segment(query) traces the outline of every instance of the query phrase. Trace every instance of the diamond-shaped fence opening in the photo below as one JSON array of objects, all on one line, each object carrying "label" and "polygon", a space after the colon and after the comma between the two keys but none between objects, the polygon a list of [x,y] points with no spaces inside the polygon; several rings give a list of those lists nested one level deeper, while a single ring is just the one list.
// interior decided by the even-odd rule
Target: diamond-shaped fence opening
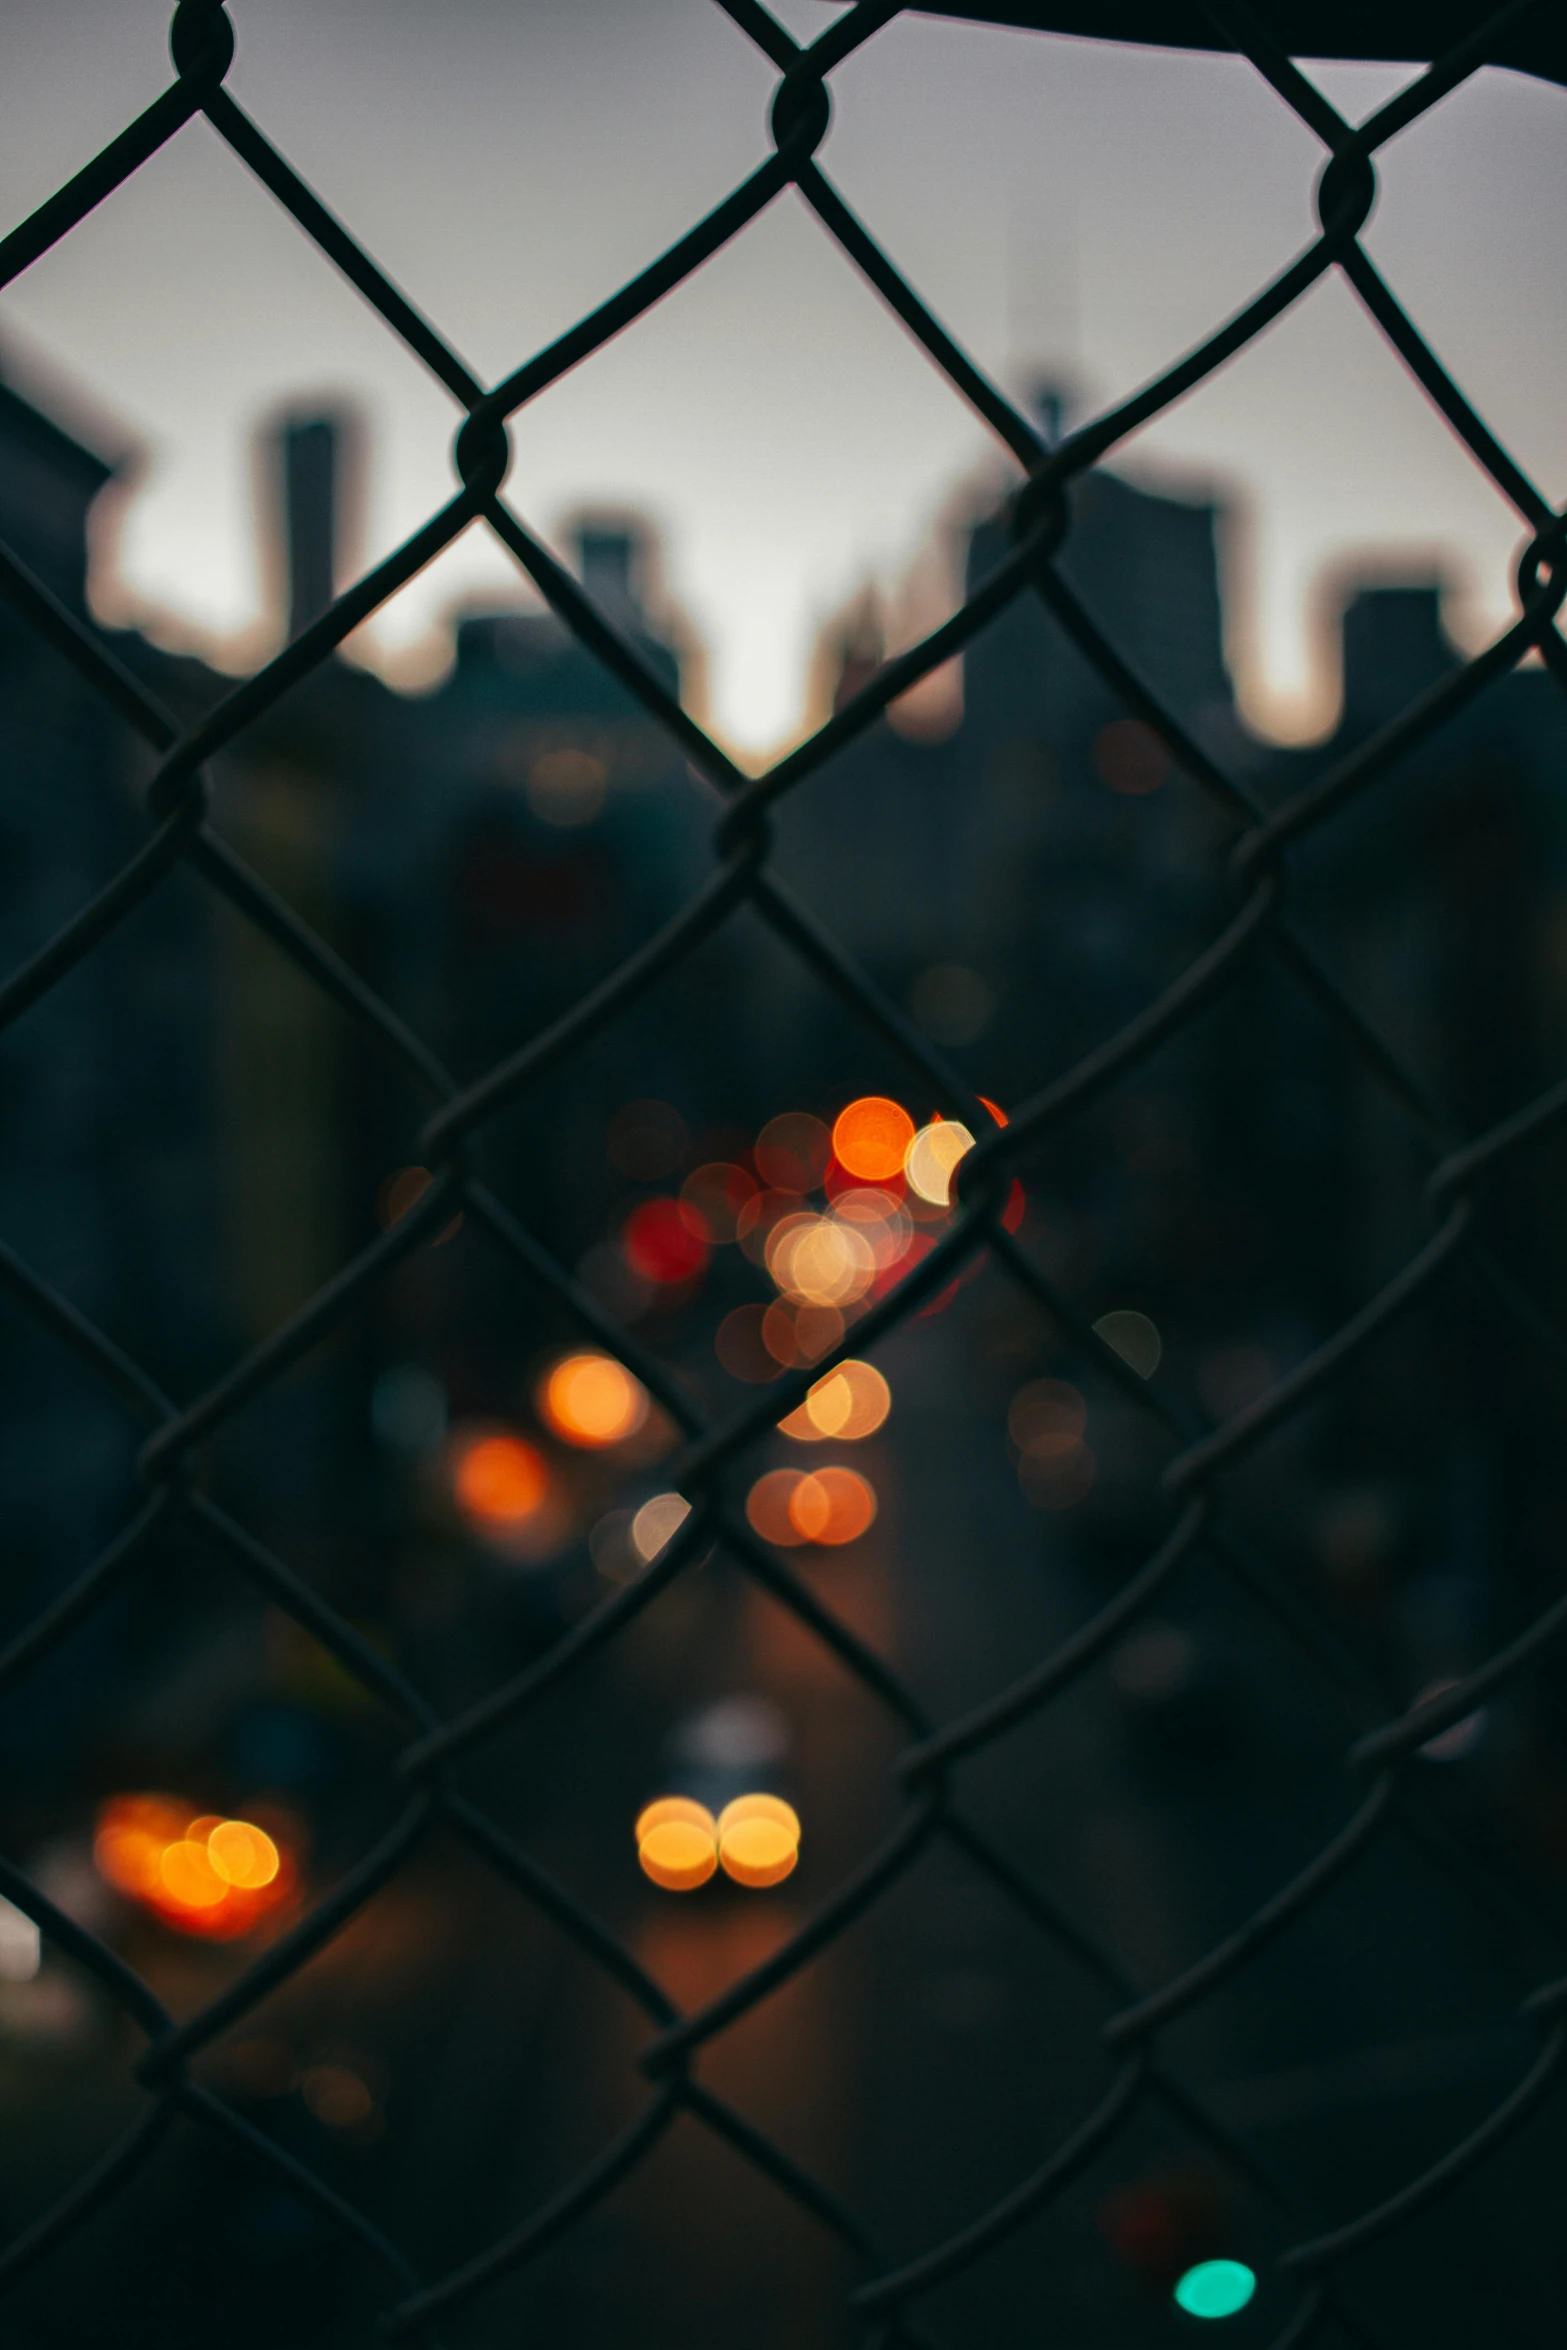
[{"label": "diamond-shaped fence opening", "polygon": [[[12,1451],[0,2036],[8,2340],[257,2341],[1159,2342],[1213,2321],[1276,2344],[1542,2340],[1557,2292],[1564,1758],[1552,1718],[1559,1576],[1560,833],[1563,519],[1477,415],[1361,244],[1384,146],[1490,62],[1562,77],[1548,10],[1431,11],[1415,45],[1444,53],[1356,126],[1289,59],[1401,53],[1406,30],[1324,9],[1043,11],[1052,29],[1240,51],[1321,145],[1316,234],[1245,307],[1128,401],[1065,435],[1013,405],[959,349],[819,163],[834,72],[899,12],[859,0],[802,47],[754,0],[719,3],[779,74],[766,159],[678,242],[551,345],[483,384],[226,90],[235,33],[215,0],[181,0],[169,88],[0,244],[10,284],[198,116],[453,400],[455,487],[446,505],[345,593],[333,593],[331,422],[295,424],[283,450],[297,561],[289,643],[238,685],[94,625],[76,555],[11,493],[0,561],[7,766],[5,1421]],[[634,532],[589,515],[568,571],[509,488],[510,422],[793,192],[1019,468],[1017,491],[974,531],[960,608],[891,658],[867,613],[845,622],[832,716],[765,774],[746,775],[690,713]],[[1512,621],[1472,659],[1452,651],[1428,592],[1386,588],[1345,615],[1345,715],[1326,749],[1259,758],[1227,714],[1210,511],[1131,488],[1104,461],[1336,272],[1527,533]],[[549,613],[465,623],[451,684],[406,704],[334,657],[345,639],[475,523],[494,535]],[[24,460],[80,517],[103,469],[31,411]],[[885,723],[963,657],[963,722],[936,741]]]}]

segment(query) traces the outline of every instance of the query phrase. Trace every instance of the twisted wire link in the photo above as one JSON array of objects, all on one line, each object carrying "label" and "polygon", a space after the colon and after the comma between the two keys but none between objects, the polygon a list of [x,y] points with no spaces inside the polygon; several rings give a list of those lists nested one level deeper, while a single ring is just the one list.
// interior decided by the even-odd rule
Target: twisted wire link
[{"label": "twisted wire link", "polygon": [[[549,345],[488,387],[226,90],[235,43],[222,0],[179,0],[171,26],[174,81],[0,244],[0,286],[14,281],[198,115],[455,403],[454,494],[261,669],[184,728],[12,551],[0,546],[0,595],[154,754],[143,839],[106,884],[0,985],[0,1031],[21,1019],[179,873],[195,876],[386,1055],[425,1117],[418,1145],[435,1178],[416,1204],[199,1393],[180,1401],[0,1239],[0,1292],[47,1340],[75,1356],[140,1429],[139,1500],[107,1547],[0,1654],[3,1693],[142,1578],[176,1533],[240,1577],[319,1643],[397,1729],[386,1823],[336,1885],[193,2016],[178,2024],[125,1961],[0,1857],[0,1890],[93,1978],[146,2042],[134,2071],[148,2102],[90,2170],[0,2256],[0,2282],[57,2254],[133,2181],[177,2126],[220,2138],[303,2197],[365,2258],[384,2335],[435,2344],[435,2326],[567,2234],[647,2161],[677,2117],[696,2123],[803,2212],[868,2271],[851,2296],[867,2344],[922,2344],[909,2305],[984,2258],[1115,2148],[1150,2102],[1272,2204],[1294,2243],[1277,2268],[1300,2286],[1276,2346],[1380,2339],[1354,2301],[1347,2267],[1472,2173],[1552,2091],[1567,2044],[1560,1949],[1534,1920],[1552,1970],[1525,2006],[1544,2036],[1537,2061],[1482,2123],[1373,2208],[1324,2227],[1167,2063],[1157,2035],[1253,1962],[1388,1835],[1399,1834],[1493,1915],[1517,1921],[1459,1828],[1434,1814],[1403,1768],[1418,1749],[1531,1667],[1567,1626],[1567,1587],[1454,1687],[1401,1713],[1336,1652],[1330,1626],[1226,1520],[1225,1481],[1389,1329],[1460,1272],[1495,1312],[1564,1365],[1567,1336],[1477,1232],[1486,1184],[1567,1118],[1567,1077],[1477,1135],[1463,1133],[1343,988],[1290,905],[1290,855],[1531,653],[1566,688],[1567,524],[1469,402],[1362,246],[1381,148],[1463,84],[1496,34],[1532,12],[1514,0],[1356,128],[1309,83],[1237,0],[1211,0],[1206,14],[1325,149],[1314,238],[1233,316],[1129,398],[1049,448],[902,276],[819,163],[834,70],[899,13],[898,0],[863,0],[802,46],[755,0],[717,3],[778,72],[768,156],[695,226]],[[972,1262],[991,1260],[1073,1357],[1113,1384],[1158,1434],[1165,1531],[1117,1591],[1051,1651],[955,1719],[937,1723],[903,1677],[750,1528],[729,1490],[747,1454],[849,1350],[850,1339],[716,1422],[659,1355],[605,1310],[477,1171],[473,1149],[489,1122],[685,963],[743,909],[981,1139],[961,1165],[951,1226],[854,1327],[856,1350],[904,1324]],[[761,776],[744,775],[506,498],[513,430],[532,401],[649,312],[790,189],[1021,472],[1007,553],[945,622],[879,668],[817,731]],[[558,1018],[465,1082],[232,846],[212,813],[205,770],[473,523],[487,527],[572,635],[644,710],[714,798],[713,873],[696,895]],[[1483,651],[1281,805],[1269,808],[1193,739],[1065,576],[1073,483],[1234,357],[1336,271],[1464,449],[1533,534],[1517,569],[1517,615]],[[1038,599],[1124,709],[1150,727],[1223,824],[1230,902],[1208,943],[1151,1001],[993,1123],[970,1085],[770,869],[770,811],[1022,597]],[[446,1717],[335,1608],[204,1489],[200,1449],[359,1313],[391,1271],[462,1209],[499,1262],[641,1380],[682,1437],[673,1477],[691,1512],[642,1577],[602,1600],[529,1666]],[[1431,1236],[1299,1366],[1217,1427],[1199,1424],[1092,1332],[1004,1222],[1013,1178],[1085,1109],[1240,988],[1264,957],[1322,1015],[1415,1135],[1430,1164]],[[462,1762],[565,1685],[716,1547],[849,1675],[900,1736],[893,1824],[785,1944],[697,2011],[680,2011],[611,1929],[458,1784]],[[192,2061],[326,1945],[431,1836],[456,1840],[625,1998],[644,2024],[642,2106],[576,2172],[442,2277],[424,2278],[351,2201],[189,2073]],[[964,1812],[959,1772],[1074,1684],[1200,1557],[1273,1618],[1351,1721],[1350,1764],[1370,1779],[1343,1824],[1197,1962],[1146,1989]],[[1103,2003],[1104,2078],[1096,2101],[1004,2196],[934,2244],[889,2255],[831,2190],[693,2072],[698,2053],[808,1966],[940,1844],[1088,1978]]]}]

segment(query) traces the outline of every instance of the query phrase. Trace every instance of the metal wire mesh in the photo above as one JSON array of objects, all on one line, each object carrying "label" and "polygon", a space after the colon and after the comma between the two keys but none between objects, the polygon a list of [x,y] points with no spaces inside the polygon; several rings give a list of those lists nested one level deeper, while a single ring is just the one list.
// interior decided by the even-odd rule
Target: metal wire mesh
[{"label": "metal wire mesh", "polygon": [[[184,730],[15,556],[0,549],[3,595],[156,754],[145,841],[0,992],[0,1019],[16,1023],[181,872],[194,875],[386,1050],[428,1109],[419,1153],[436,1178],[411,1211],[339,1270],[279,1329],[183,1404],[14,1253],[0,1254],[8,1299],[144,1421],[141,1501],[115,1541],[0,1659],[10,1688],[121,1594],[134,1603],[160,1546],[179,1523],[297,1623],[402,1727],[397,1821],[321,1902],[192,2018],[179,2024],[119,1956],[0,1859],[0,1886],[145,2034],[140,2117],[70,2192],[0,2258],[6,2280],[90,2242],[95,2220],[178,2126],[233,2143],[363,2248],[384,2281],[377,2323],[387,2336],[434,2343],[439,2325],[572,2230],[648,2158],[678,2115],[703,2125],[864,2265],[851,2304],[870,2342],[924,2341],[919,2305],[1056,2202],[1155,2102],[1185,2135],[1280,2204],[1291,2305],[1282,2344],[1377,2339],[1353,2299],[1354,2261],[1482,2166],[1552,2089],[1567,2045],[1567,1979],[1542,1981],[1526,2008],[1541,2037],[1537,2059],[1483,2122],[1372,2208],[1311,2225],[1161,2054],[1160,2033],[1245,1969],[1367,1852],[1409,1836],[1476,1899],[1490,1898],[1452,1836],[1433,1826],[1405,1768],[1419,1749],[1533,1665],[1567,1619],[1557,1597],[1464,1680],[1395,1719],[1366,1715],[1348,1758],[1359,1785],[1341,1828],[1199,1962],[1144,1996],[966,1814],[962,1765],[1050,1704],[1156,1602],[1199,1550],[1281,1622],[1317,1670],[1324,1651],[1305,1603],[1225,1527],[1225,1479],[1461,1263],[1504,1320],[1567,1360],[1538,1306],[1475,1238],[1476,1192],[1567,1114],[1566,1079],[1481,1133],[1458,1134],[1332,976],[1290,906],[1290,857],[1529,654],[1564,687],[1562,517],[1474,412],[1357,241],[1373,200],[1377,151],[1465,81],[1494,35],[1486,24],[1354,129],[1238,9],[1221,28],[1324,147],[1316,237],[1243,310],[1141,392],[1052,448],[956,346],[817,165],[832,71],[898,14],[895,0],[861,0],[802,50],[754,0],[719,3],[779,71],[771,157],[649,268],[495,387],[483,386],[225,91],[235,40],[217,0],[182,0],[172,20],[176,77],[165,93],[0,245],[0,284],[13,281],[198,114],[453,398],[458,489],[445,506],[198,724]],[[1158,1428],[1167,1530],[1145,1563],[1070,1638],[960,1718],[943,1722],[749,1525],[734,1484],[748,1454],[851,1342],[715,1426],[657,1354],[610,1317],[474,1171],[473,1147],[489,1123],[685,963],[743,908],[984,1138],[962,1164],[952,1228],[854,1329],[858,1353],[911,1317],[984,1251],[1058,1336]],[[504,499],[509,418],[662,300],[791,186],[953,387],[1026,470],[1006,556],[940,629],[886,664],[810,739],[757,779],[741,773]],[[338,954],[237,856],[210,819],[204,771],[475,519],[487,526],[580,643],[625,687],[722,802],[710,881],[558,1021],[462,1085]],[[1336,271],[1530,533],[1513,621],[1481,654],[1271,811],[1205,752],[1107,639],[1062,572],[1077,480]],[[1124,709],[1153,731],[1223,819],[1231,909],[1210,942],[1143,1010],[994,1125],[968,1085],[773,873],[770,811],[1017,599],[1037,596]],[[512,1266],[645,1384],[685,1441],[673,1478],[692,1511],[644,1575],[598,1604],[531,1667],[444,1720],[352,1623],[203,1490],[200,1449],[364,1309],[371,1291],[461,1209]],[[1305,1362],[1218,1426],[1194,1425],[1085,1324],[1004,1221],[1013,1172],[1215,1002],[1249,987],[1267,958],[1328,1017],[1427,1153],[1432,1235]],[[783,1947],[698,2011],[682,2014],[608,1929],[460,1788],[459,1767],[659,1603],[715,1543],[838,1660],[904,1736],[897,1826]],[[460,1840],[641,2011],[646,2100],[633,2122],[545,2200],[447,2274],[424,2279],[341,2192],[192,2075],[193,2062],[336,1936],[436,1827]],[[940,2241],[887,2257],[839,2200],[697,2075],[699,2054],[804,1969],[943,1842],[1089,1971],[1106,2003],[1103,2097],[1003,2198]]]}]

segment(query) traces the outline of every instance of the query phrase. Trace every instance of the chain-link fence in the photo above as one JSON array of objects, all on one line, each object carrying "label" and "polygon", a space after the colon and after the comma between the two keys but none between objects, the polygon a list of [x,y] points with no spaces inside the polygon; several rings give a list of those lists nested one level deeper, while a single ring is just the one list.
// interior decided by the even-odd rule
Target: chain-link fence
[{"label": "chain-link fence", "polygon": [[[974,366],[901,276],[817,162],[834,70],[898,14],[894,0],[859,0],[802,50],[754,0],[720,1],[778,71],[773,154],[665,254],[505,381],[487,388],[330,213],[224,87],[235,37],[220,5],[186,0],[175,11],[176,80],[0,246],[8,284],[198,115],[451,397],[459,488],[437,513],[214,709],[180,726],[67,602],[0,550],[0,585],[11,608],[150,747],[145,839],[4,986],[2,1017],[20,1024],[133,921],[152,922],[193,876],[388,1057],[426,1111],[417,1156],[434,1181],[279,1326],[183,1402],[9,1248],[0,1259],[10,1309],[73,1354],[144,1429],[140,1498],[113,1542],[13,1640],[0,1670],[9,1691],[81,1639],[107,1609],[122,1625],[159,1587],[174,1538],[249,1582],[390,1719],[393,1820],[315,1903],[180,2021],[107,1941],[1,1861],[0,1889],[141,2033],[140,2111],[0,2263],[45,2308],[61,2264],[90,2262],[105,2219],[180,2132],[194,2134],[282,2186],[365,2256],[350,2329],[430,2342],[587,2223],[656,2157],[673,2124],[697,2125],[755,2171],[859,2268],[845,2295],[859,2338],[926,2341],[927,2297],[965,2282],[1087,2176],[1112,2179],[1149,2113],[1270,2211],[1267,2300],[1277,2341],[1371,2342],[1385,2337],[1359,2305],[1362,2254],[1386,2255],[1395,2278],[1410,2229],[1441,2198],[1460,2195],[1547,2098],[1563,2060],[1563,1988],[1548,1954],[1558,1937],[1494,1872],[1494,1843],[1473,1819],[1439,1816],[1417,1756],[1537,1667],[1565,1619],[1567,1599],[1550,1597],[1478,1666],[1408,1711],[1380,1710],[1309,1589],[1270,1562],[1266,1510],[1237,1529],[1226,1491],[1280,1429],[1305,1419],[1401,1318],[1466,1284],[1488,1317],[1489,1345],[1528,1356],[1543,1381],[1567,1358],[1533,1271],[1480,1231],[1485,1189],[1567,1112],[1567,1079],[1523,1101],[1483,1131],[1460,1133],[1341,983],[1292,903],[1291,864],[1533,656],[1567,686],[1561,517],[1468,403],[1359,242],[1381,149],[1493,56],[1527,40],[1543,12],[1515,4],[1465,39],[1353,129],[1249,16],[1214,10],[1213,42],[1241,50],[1327,154],[1311,243],[1238,314],[1134,397],[1054,445]],[[942,627],[883,664],[798,748],[758,777],[743,774],[504,496],[509,419],[647,312],[791,189],[1023,471],[1008,550]],[[580,645],[635,699],[719,803],[709,880],[656,932],[542,1030],[461,1080],[227,839],[205,774],[471,523],[486,525]],[[1277,805],[1208,752],[1112,643],[1069,580],[1075,484],[1336,271],[1529,533],[1512,624],[1478,654]],[[716,1420],[658,1348],[622,1324],[477,1167],[485,1131],[552,1072],[571,1068],[715,939],[742,919],[762,926],[951,1119],[984,1138],[961,1159],[953,1214],[924,1253],[815,1359]],[[961,1072],[778,877],[774,813],[1017,601],[1036,598],[1127,715],[1217,813],[1214,888],[1230,901],[1201,951],[1115,1031],[1010,1106],[1003,1126]],[[667,1481],[691,1506],[643,1571],[611,1588],[524,1667],[451,1714],[213,1494],[203,1451],[372,1309],[382,1285],[461,1214],[512,1277],[642,1383],[682,1445]],[[1119,1397],[1161,1447],[1149,1488],[1164,1518],[1152,1549],[1060,1643],[955,1718],[933,1720],[916,1690],[832,1605],[832,1593],[758,1535],[744,1487],[760,1447],[851,1350],[857,1359],[913,1325],[968,1266],[986,1258],[1049,1335],[1055,1359]],[[1098,1102],[1219,1007],[1284,991],[1328,1025],[1365,1077],[1406,1123],[1427,1165],[1428,1236],[1318,1344],[1216,1425],[1195,1418],[1105,1338],[1051,1274],[1009,1212],[1017,1177],[1031,1174]],[[552,1705],[569,1725],[573,1686],[716,1557],[770,1599],[882,1711],[901,1741],[891,1828],[778,1946],[693,2010],[472,1794],[466,1773],[502,1734]],[[614,2135],[452,2266],[429,2276],[309,2157],[207,2081],[200,2063],[332,1944],[437,1836],[461,1845],[541,1919],[576,1968],[598,1970],[645,2027],[627,2071],[643,2101]],[[1355,1719],[1341,1823],[1317,1850],[1279,1839],[1272,1889],[1195,1963],[1143,1991],[986,1828],[965,1789],[966,1767],[1059,1703],[1199,1562],[1231,1585],[1244,1620],[1291,1644]],[[997,2201],[965,2206],[961,2157],[944,2172],[950,2231],[933,2241],[873,2242],[857,2215],[702,2072],[702,2057],[841,1942],[943,1850],[1092,1986],[1100,2011],[1101,2091]],[[1386,1867],[1395,1846],[1448,1876],[1513,1953],[1529,1953],[1538,2041],[1482,2120],[1430,2136],[1419,2161],[1371,2202],[1306,2210],[1166,2047],[1189,2018],[1276,1943],[1286,1943],[1349,1872]],[[701,2259],[703,2215],[684,2211],[680,2257]],[[1033,2324],[1057,2339],[1049,2274],[1038,2285]]]}]

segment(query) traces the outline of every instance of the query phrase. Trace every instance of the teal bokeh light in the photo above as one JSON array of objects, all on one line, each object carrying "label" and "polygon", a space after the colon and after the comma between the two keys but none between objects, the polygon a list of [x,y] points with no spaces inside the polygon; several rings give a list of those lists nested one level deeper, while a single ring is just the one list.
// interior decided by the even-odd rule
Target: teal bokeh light
[{"label": "teal bokeh light", "polygon": [[1178,2305],[1190,2315],[1204,2319],[1219,2319],[1235,2315],[1250,2302],[1256,2290],[1256,2279],[1253,2271],[1242,2263],[1225,2258],[1198,2263],[1182,2275],[1174,2289],[1174,2297]]}]

